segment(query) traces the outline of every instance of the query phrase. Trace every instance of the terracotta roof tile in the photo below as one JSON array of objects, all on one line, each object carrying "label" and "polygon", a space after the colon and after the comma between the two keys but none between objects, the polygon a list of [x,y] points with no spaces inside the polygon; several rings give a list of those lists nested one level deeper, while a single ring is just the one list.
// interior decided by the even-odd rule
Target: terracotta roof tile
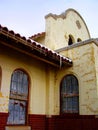
[{"label": "terracotta roof tile", "polygon": [[34,40],[41,37],[45,36],[45,32],[41,32],[43,33],[38,33],[34,35],[31,36],[30,39]]},{"label": "terracotta roof tile", "polygon": [[[3,36],[7,36],[7,39],[9,37],[11,39],[17,40],[22,44],[26,46],[30,46],[29,47],[34,49],[39,52],[40,52],[40,54],[44,55],[44,58],[47,59],[47,57],[53,61],[50,62],[57,61],[60,63],[62,62],[62,64],[65,64],[69,66],[72,66],[72,60],[70,58],[66,57],[63,56],[52,50],[41,44],[30,39],[26,39],[26,37],[22,36],[18,33],[13,32],[15,31],[10,30],[9,31],[7,27],[2,27],[0,24],[0,36],[3,35]],[[35,37],[39,37],[46,34],[45,33],[46,32],[40,33],[32,37],[34,38]]]}]

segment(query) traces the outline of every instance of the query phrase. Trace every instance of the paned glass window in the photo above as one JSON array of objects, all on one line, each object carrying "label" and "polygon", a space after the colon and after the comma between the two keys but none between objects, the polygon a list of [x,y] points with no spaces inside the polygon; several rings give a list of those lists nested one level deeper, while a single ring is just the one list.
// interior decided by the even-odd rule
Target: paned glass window
[{"label": "paned glass window", "polygon": [[68,75],[64,77],[61,83],[61,89],[60,93],[61,97],[61,113],[78,113],[79,109],[79,90],[78,81],[76,77],[72,75]]},{"label": "paned glass window", "polygon": [[9,115],[7,124],[13,124],[11,125],[18,124],[25,124],[26,122],[26,113],[27,109],[28,95],[28,75],[22,71],[21,70],[18,70],[14,71],[11,78],[10,93],[9,108]]}]

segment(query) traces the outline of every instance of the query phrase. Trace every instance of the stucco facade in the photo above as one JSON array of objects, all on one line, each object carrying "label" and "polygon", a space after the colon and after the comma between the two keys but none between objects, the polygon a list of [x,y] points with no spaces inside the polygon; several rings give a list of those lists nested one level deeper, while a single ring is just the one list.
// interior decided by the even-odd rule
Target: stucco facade
[{"label": "stucco facade", "polygon": [[51,14],[49,14],[45,17],[46,21],[46,30],[45,45],[54,50],[64,47],[68,45],[69,35],[72,35],[73,41],[75,43],[76,43],[78,38],[79,38],[83,41],[90,38],[90,35],[87,27],[84,21],[80,15],[76,11],[72,9],[68,9],[67,11],[59,15]]},{"label": "stucco facade", "polygon": [[[2,92],[1,103],[0,101],[1,105],[0,110],[2,112],[8,112],[8,106],[10,90],[10,86],[11,76],[14,70],[19,69],[19,68],[24,70],[28,73],[30,78],[29,87],[29,91],[30,98],[29,96],[30,103],[28,112],[30,113],[34,113],[45,114],[45,96],[46,98],[45,89],[45,71],[45,66],[42,62],[36,61],[36,58],[33,62],[31,59],[31,58],[18,53],[13,52],[9,49],[5,50],[3,47],[2,50],[0,49],[0,53],[2,52],[2,57],[0,59],[1,66],[3,71],[2,72],[2,81],[1,94]],[[39,107],[38,107],[41,102],[43,103],[40,107],[40,109],[38,109]],[[4,52],[6,52],[6,55],[3,53]],[[39,81],[43,81],[44,82],[39,82]],[[5,97],[5,101],[4,103],[4,99]],[[40,65],[40,66],[38,65],[39,63]],[[38,73],[38,75],[35,74]],[[43,87],[43,89],[40,88]],[[14,54],[13,56],[11,55]],[[10,51],[10,55],[9,53]],[[5,80],[6,78],[6,82]],[[36,101],[37,99],[37,103]]]},{"label": "stucco facade", "polygon": [[[61,52],[62,54],[72,58],[72,59],[74,62],[73,67],[69,68],[65,73],[71,73],[75,75],[78,77],[79,85],[79,102],[80,114],[83,115],[97,115],[98,111],[98,105],[97,86],[97,76],[95,67],[96,63],[95,56],[96,52],[95,47],[96,45],[96,49],[98,45],[93,42],[95,41],[92,41],[88,43],[85,42],[85,44],[81,43],[77,43],[77,47],[74,47],[74,44],[72,47],[66,48]],[[64,72],[63,70],[62,74]],[[60,72],[61,74],[61,71]]]},{"label": "stucco facade", "polygon": [[[97,99],[98,101],[97,92],[97,72],[96,70],[97,62],[96,58],[97,52],[98,41],[90,38],[89,30],[88,29],[85,22],[78,12],[72,9],[68,9],[67,11],[59,15],[53,14],[49,14],[45,17],[46,21],[46,27],[45,42],[44,44],[50,48],[63,55],[64,56],[69,57],[74,61],[72,67],[67,69],[65,68],[64,67],[63,72],[61,68],[59,73],[59,70],[57,76],[57,90],[58,96],[54,98],[56,99],[57,97],[57,105],[58,107],[55,106],[57,110],[55,111],[57,115],[59,112],[60,104],[58,99],[59,95],[59,90],[60,82],[64,75],[72,73],[78,77],[79,83],[79,98],[80,114],[85,115],[97,115],[98,111],[98,104]],[[69,35],[71,35],[72,36],[73,44],[74,45],[68,46]],[[82,40],[78,43],[77,38],[78,40],[78,38]]]},{"label": "stucco facade", "polygon": [[[13,128],[25,130],[55,130],[55,129],[59,130],[68,129],[72,130],[74,126],[76,130],[83,130],[87,129],[92,130],[94,129],[97,130],[98,126],[97,124],[98,118],[97,119],[98,111],[98,63],[97,59],[98,51],[98,39],[94,39],[90,37],[90,34],[85,22],[78,12],[73,9],[68,9],[67,11],[59,15],[53,14],[49,14],[45,16],[46,22],[46,28],[45,32],[30,37],[30,39],[27,39],[3,27],[0,27],[0,118],[3,117],[0,121],[3,123],[0,126],[0,130],[12,130]],[[79,95],[78,93],[79,101],[79,107],[78,113],[71,112],[62,114],[61,111],[61,86],[63,78],[68,75],[73,75],[77,78],[79,90]],[[11,85],[13,73],[18,70],[23,71],[28,77],[28,98],[26,99],[18,98],[21,96],[15,93],[14,98],[11,94]],[[8,119],[10,112],[10,100],[14,100],[14,108],[16,103],[17,104],[23,101],[27,103],[25,112],[26,116],[25,123],[21,125],[9,124]],[[69,96],[65,94],[66,98]],[[72,125],[69,123],[72,122]]]}]

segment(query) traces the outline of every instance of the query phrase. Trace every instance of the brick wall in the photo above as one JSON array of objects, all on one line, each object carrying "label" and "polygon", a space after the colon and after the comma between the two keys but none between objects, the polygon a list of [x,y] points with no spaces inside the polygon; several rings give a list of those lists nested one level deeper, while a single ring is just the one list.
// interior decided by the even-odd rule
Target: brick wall
[{"label": "brick wall", "polygon": [[98,118],[95,118],[95,116],[86,116],[86,115],[84,116],[80,115],[82,116],[78,115],[67,115],[57,116],[47,117],[44,115],[29,115],[29,125],[30,125],[32,130],[98,130]]},{"label": "brick wall", "polygon": [[28,125],[32,127],[30,128],[33,130],[45,130],[46,124],[46,116],[44,115],[34,115],[32,114],[28,116]]},{"label": "brick wall", "polygon": [[[48,122],[49,128],[48,130],[98,130],[98,118],[95,118],[95,116],[91,116],[83,115],[84,116],[80,115],[82,116],[78,115],[66,115],[62,116],[53,116],[52,118],[50,123],[50,121]],[[48,120],[50,120],[49,118]]]},{"label": "brick wall", "polygon": [[[31,130],[74,130],[72,129],[77,130],[98,130],[98,118],[95,118],[95,116],[86,116],[86,115],[84,116],[80,115],[82,116],[78,115],[65,115],[57,116],[47,117],[44,115],[32,115],[34,114],[28,116],[28,126],[31,126]],[[5,130],[6,123],[7,121],[8,113],[0,113],[0,130]]]},{"label": "brick wall", "polygon": [[5,128],[7,121],[8,113],[0,113],[0,130],[5,130]]}]

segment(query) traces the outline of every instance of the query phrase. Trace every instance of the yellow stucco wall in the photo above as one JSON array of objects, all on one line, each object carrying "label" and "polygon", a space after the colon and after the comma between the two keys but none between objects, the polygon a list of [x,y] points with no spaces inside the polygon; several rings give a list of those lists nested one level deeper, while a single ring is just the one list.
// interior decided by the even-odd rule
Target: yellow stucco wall
[{"label": "yellow stucco wall", "polygon": [[70,9],[60,15],[56,15],[50,14],[45,17],[46,19],[46,30],[45,45],[54,50],[67,46],[68,44],[69,35],[72,35],[75,43],[76,43],[78,38],[79,38],[83,41],[90,38],[90,35],[87,27],[84,21],[80,15],[74,10],[72,9]]},{"label": "yellow stucco wall", "polygon": [[98,63],[96,59],[97,58],[98,50],[96,44],[92,42],[93,43],[87,43],[87,44],[75,47],[70,47],[61,52],[62,55],[67,56],[71,58],[73,62],[73,66],[71,67],[66,68],[66,67],[61,68],[57,68],[53,67],[35,59],[34,60],[29,57],[19,53],[20,52],[15,52],[8,49],[0,48],[0,64],[2,71],[2,78],[0,96],[0,112],[8,112],[9,95],[10,91],[10,87],[11,75],[15,69],[20,68],[20,69],[24,69],[28,74],[30,78],[29,90],[29,107],[28,109],[29,113],[34,114],[45,114],[48,116],[55,115],[59,115],[60,111],[60,83],[63,77],[68,74],[74,74],[77,78],[79,82],[79,113],[82,115],[97,115],[98,113]]},{"label": "yellow stucco wall", "polygon": [[45,43],[45,37],[41,37],[37,39],[35,39],[35,41],[44,45]]},{"label": "yellow stucco wall", "polygon": [[[73,48],[67,49],[66,50],[61,52],[61,54],[67,56],[71,58],[73,62],[73,67],[65,69],[66,68],[62,68],[62,69],[58,71],[57,76],[55,91],[55,98],[56,96],[55,105],[55,114],[58,114],[60,110],[60,102],[59,98],[58,98],[60,94],[59,95],[60,87],[59,89],[60,83],[60,82],[63,77],[64,76],[68,74],[74,74],[77,78],[79,82],[79,113],[82,115],[97,115],[98,113],[98,81],[97,82],[98,78],[96,80],[96,75],[95,60],[97,58],[95,54],[94,53],[97,46],[93,43],[89,43],[87,44]],[[98,61],[97,64],[97,71],[98,69]],[[98,54],[98,50],[97,48],[97,52]],[[98,74],[98,70],[97,72]]]},{"label": "yellow stucco wall", "polygon": [[[31,114],[45,114],[48,116],[55,115],[59,115],[60,111],[60,83],[63,77],[68,74],[72,74],[76,76],[79,82],[79,113],[82,115],[98,115],[98,62],[97,57],[98,53],[98,49],[97,45],[93,42],[89,42],[89,41],[85,44],[84,45],[85,42],[78,43],[77,46],[73,46],[77,44],[75,43],[69,47],[66,46],[68,46],[68,36],[71,34],[74,38],[74,42],[78,42],[77,41],[77,38],[80,38],[81,40],[85,40],[90,38],[90,36],[87,28],[83,20],[80,15],[76,12],[72,10],[70,10],[66,15],[64,14],[59,16],[51,15],[47,16],[46,19],[46,28],[45,45],[54,50],[62,48],[62,47],[68,47],[64,50],[63,50],[59,53],[67,57],[69,57],[73,62],[73,66],[71,67],[56,68],[36,59],[32,58],[31,57],[14,50],[12,50],[6,47],[0,46],[0,66],[2,70],[1,90],[0,91],[0,112],[8,112],[8,108],[10,89],[11,75],[15,69],[21,69],[25,70],[28,74],[30,78],[29,89],[29,103],[28,112]],[[77,25],[76,23],[77,19],[80,23],[80,25]],[[77,26],[82,26],[80,27]]]},{"label": "yellow stucco wall", "polygon": [[21,69],[25,70],[28,74],[30,78],[29,90],[29,110],[28,108],[29,113],[38,114],[45,114],[45,110],[46,90],[46,77],[45,64],[42,63],[44,62],[38,61],[35,58],[34,60],[29,57],[19,53],[20,52],[16,52],[9,50],[11,49],[5,49],[0,47],[0,65],[2,69],[2,79],[1,83],[0,98],[0,112],[8,112],[8,108],[9,98],[10,89],[11,75],[15,69]]},{"label": "yellow stucco wall", "polygon": [[[46,19],[46,28],[45,45],[50,48],[54,50],[56,50],[67,47],[69,48],[65,49],[65,51],[61,51],[60,54],[61,54],[72,59],[73,63],[73,67],[67,68],[62,68],[54,72],[54,83],[52,84],[51,91],[52,96],[49,96],[51,101],[50,107],[52,108],[50,113],[57,114],[57,116],[60,112],[60,83],[64,75],[65,76],[67,74],[73,74],[78,78],[79,82],[79,110],[80,114],[85,115],[97,115],[98,113],[98,75],[98,64],[97,60],[98,50],[96,44],[92,42],[92,43],[88,40],[89,41],[85,42],[85,40],[90,39],[90,36],[89,31],[83,19],[80,15],[79,13],[72,9],[70,9],[60,15],[58,15],[50,14],[45,17]],[[73,37],[74,42],[73,44],[74,46],[77,42],[77,39],[80,38],[83,42],[81,46],[73,47],[68,47],[68,45],[69,35],[72,35]],[[83,44],[86,43],[87,43],[88,44]],[[53,93],[54,91],[54,95]]]},{"label": "yellow stucco wall", "polygon": [[[96,75],[97,85],[98,83],[98,58],[97,60],[98,54],[98,47],[95,46],[98,46],[98,41],[97,44],[94,44],[94,54],[95,60],[94,58],[95,64]],[[97,86],[97,96],[98,94],[98,84]]]}]

